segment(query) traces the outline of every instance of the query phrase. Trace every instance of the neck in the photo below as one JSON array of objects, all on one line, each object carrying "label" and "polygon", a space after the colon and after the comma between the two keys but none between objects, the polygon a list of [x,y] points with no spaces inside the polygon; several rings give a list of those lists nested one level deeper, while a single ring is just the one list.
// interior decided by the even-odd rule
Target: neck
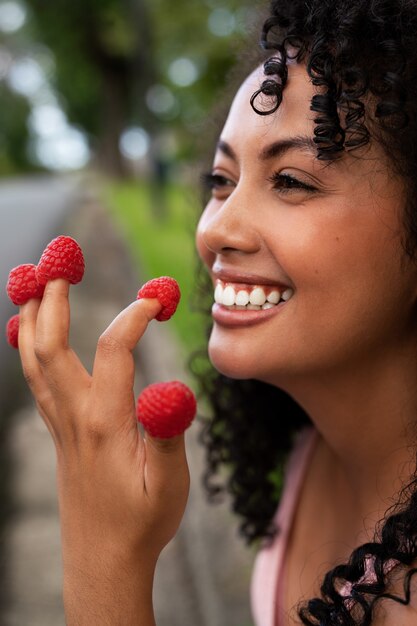
[{"label": "neck", "polygon": [[329,470],[335,492],[346,500],[354,501],[359,514],[368,515],[371,506],[384,514],[387,508],[395,502],[402,486],[408,483],[415,469],[415,453],[417,413],[417,396],[416,392],[417,368],[415,356],[408,347],[401,352],[397,350],[395,357],[380,355],[372,364],[364,360],[350,369],[339,371],[335,368],[330,372],[287,384],[285,388],[309,415],[320,434],[319,448],[323,464]]}]

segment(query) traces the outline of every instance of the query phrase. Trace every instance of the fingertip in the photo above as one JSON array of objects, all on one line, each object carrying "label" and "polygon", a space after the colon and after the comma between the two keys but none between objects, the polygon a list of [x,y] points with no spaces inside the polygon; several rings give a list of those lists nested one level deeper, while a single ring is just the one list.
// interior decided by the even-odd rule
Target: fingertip
[{"label": "fingertip", "polygon": [[55,295],[62,295],[67,296],[69,292],[70,282],[61,278],[48,281],[45,287],[44,297],[49,297]]},{"label": "fingertip", "polygon": [[161,309],[156,318],[159,322],[168,321],[175,313],[181,297],[181,292],[177,281],[173,278],[169,276],[160,276],[162,277],[152,279],[143,285],[138,292],[137,297],[138,299],[145,298],[157,298],[161,305]]},{"label": "fingertip", "polygon": [[42,300],[37,298],[33,298],[29,300],[24,304],[19,307],[19,311],[20,325],[24,324],[27,319],[31,319],[36,316],[39,310]]},{"label": "fingertip", "polygon": [[157,317],[156,316],[161,312],[162,306],[160,302],[155,298],[142,298],[135,301],[130,305],[133,307],[137,307],[146,317],[149,323],[150,322]]}]

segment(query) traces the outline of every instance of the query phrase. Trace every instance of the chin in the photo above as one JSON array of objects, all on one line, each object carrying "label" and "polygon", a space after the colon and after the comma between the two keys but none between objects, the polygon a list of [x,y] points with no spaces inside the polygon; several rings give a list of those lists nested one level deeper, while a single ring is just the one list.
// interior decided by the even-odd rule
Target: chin
[{"label": "chin", "polygon": [[213,351],[209,350],[209,358],[214,368],[221,374],[229,378],[240,380],[253,379],[254,375],[250,368],[242,367],[241,363],[230,354],[226,355],[220,354],[215,350]]},{"label": "chin", "polygon": [[216,345],[209,345],[208,353],[210,361],[215,369],[221,374],[231,379],[238,380],[256,380],[276,387],[290,394],[295,389],[294,385],[298,384],[299,378],[297,373],[289,372],[287,366],[281,371],[279,367],[273,369],[272,371],[265,367],[261,367],[262,364],[259,358],[248,359],[246,352],[240,355],[239,350],[235,351],[229,350]]},{"label": "chin", "polygon": [[255,355],[252,357],[248,356],[248,352],[243,346],[238,343],[231,345],[229,341],[227,344],[214,340],[213,336],[209,343],[208,350],[208,354],[211,362],[215,369],[229,378],[242,380],[247,379],[261,379],[260,364],[259,359]]},{"label": "chin", "polygon": [[[311,371],[306,355],[297,357],[295,352],[288,347],[277,351],[270,342],[267,348],[260,350],[258,341],[249,341],[245,335],[241,333],[224,332],[214,325],[208,345],[208,356],[213,366],[218,372],[231,379],[242,380],[253,379],[276,386],[284,390],[288,391],[305,376],[309,377],[315,370],[315,366]],[[300,360],[304,364],[300,368]]]}]

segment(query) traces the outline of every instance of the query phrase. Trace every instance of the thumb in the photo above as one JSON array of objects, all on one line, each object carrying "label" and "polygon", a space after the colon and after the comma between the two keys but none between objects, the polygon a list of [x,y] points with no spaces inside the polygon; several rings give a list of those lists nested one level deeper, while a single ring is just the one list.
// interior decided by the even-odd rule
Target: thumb
[{"label": "thumb", "polygon": [[188,493],[189,477],[185,448],[184,432],[191,424],[196,412],[196,400],[192,391],[184,384],[178,381],[160,383],[154,383],[145,388],[139,396],[137,403],[137,416],[145,431],[146,455],[146,484],[151,494],[153,489],[158,493],[162,491],[167,495],[171,491],[182,497]]},{"label": "thumb", "polygon": [[188,498],[190,481],[185,451],[184,434],[168,439],[158,439],[146,433],[145,440],[146,457],[144,471],[145,491],[150,505],[155,516],[152,525],[152,532],[151,543],[156,541],[158,552],[173,539],[177,532],[184,514]]},{"label": "thumb", "polygon": [[156,438],[146,432],[145,439],[146,458],[145,473],[145,487],[150,498],[159,500],[164,508],[169,507],[172,516],[180,521],[184,512],[189,493],[190,477],[186,453],[184,434],[167,439]]},{"label": "thumb", "polygon": [[145,440],[146,449],[145,482],[145,487],[149,500],[152,504],[154,511],[158,511],[158,525],[154,527],[154,536],[159,535],[160,545],[166,545],[175,536],[184,514],[190,488],[190,476],[185,452],[184,435],[179,435],[170,439],[158,439],[147,434]]}]

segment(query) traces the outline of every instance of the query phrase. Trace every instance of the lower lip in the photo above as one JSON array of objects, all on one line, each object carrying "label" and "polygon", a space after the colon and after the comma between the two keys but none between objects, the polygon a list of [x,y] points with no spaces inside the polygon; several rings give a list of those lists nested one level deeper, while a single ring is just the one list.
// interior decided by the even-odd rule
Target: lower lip
[{"label": "lower lip", "polygon": [[215,303],[212,308],[212,314],[213,320],[221,326],[232,327],[241,327],[252,326],[261,323],[270,319],[279,313],[286,306],[287,302],[283,302],[269,309],[256,311],[250,310],[241,310],[233,309]]}]

